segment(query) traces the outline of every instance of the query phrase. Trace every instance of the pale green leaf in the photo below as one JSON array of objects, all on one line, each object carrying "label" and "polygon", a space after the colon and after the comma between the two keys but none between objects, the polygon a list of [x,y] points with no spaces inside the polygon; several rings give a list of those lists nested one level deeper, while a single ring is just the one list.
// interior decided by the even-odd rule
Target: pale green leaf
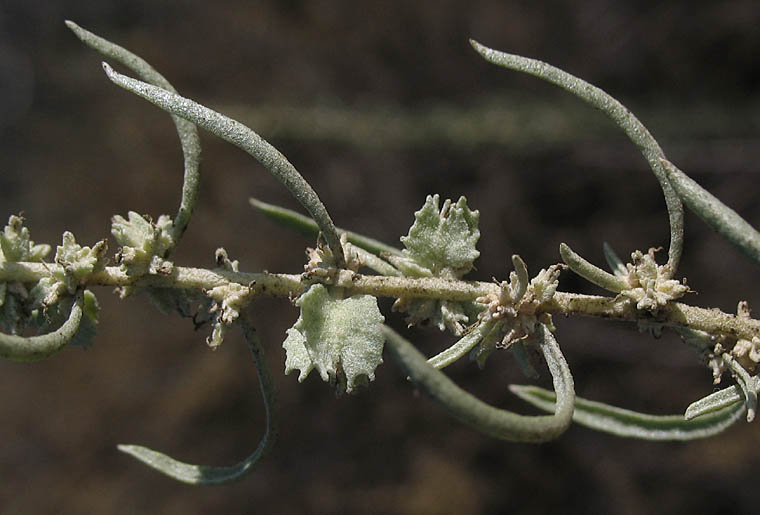
[{"label": "pale green leaf", "polygon": [[[682,415],[652,415],[640,413],[577,397],[573,417],[574,422],[590,428],[619,436],[651,440],[688,440],[708,437],[720,433],[739,420],[744,412],[744,407],[740,402],[687,421]],[[546,411],[555,411],[555,393],[535,386],[511,385],[510,390],[524,400],[537,407]]]},{"label": "pale green leaf", "polygon": [[172,478],[185,483],[199,485],[222,484],[237,480],[254,469],[271,448],[277,436],[278,426],[275,408],[276,399],[273,380],[265,361],[264,351],[256,332],[245,314],[241,318],[242,328],[253,357],[258,374],[259,384],[265,404],[266,422],[266,431],[256,449],[248,456],[233,466],[212,466],[191,464],[177,460],[165,454],[140,445],[118,445],[119,450],[132,456],[152,468]]},{"label": "pale green leaf", "polygon": [[[471,270],[480,252],[475,248],[481,233],[478,228],[479,212],[468,209],[464,196],[455,204],[446,199],[441,207],[439,195],[428,196],[422,208],[415,213],[415,221],[407,236],[400,238],[405,247],[401,256],[391,255],[386,258],[407,277],[440,277],[446,279],[458,279]],[[462,303],[427,299],[420,299],[401,297],[394,304],[394,309],[408,314],[407,321],[411,326],[426,322],[430,322],[441,330],[448,328],[455,334],[459,335],[463,333],[464,327],[471,319],[468,312],[472,310]]]},{"label": "pale green leaf", "polygon": [[[319,233],[320,229],[316,222],[311,218],[289,209],[264,202],[255,198],[249,198],[249,204],[260,212],[275,222],[309,236],[317,237]],[[337,228],[339,234],[345,234],[348,241],[359,247],[376,255],[386,254],[397,255],[401,255],[401,250],[374,239],[346,229],[341,228]]]},{"label": "pale green leaf", "polygon": [[149,272],[154,273],[161,269],[163,264],[170,264],[162,259],[175,244],[172,234],[172,221],[167,215],[161,215],[155,223],[133,211],[129,211],[127,220],[118,214],[112,218],[112,234],[121,247],[121,263],[127,270],[142,273]]},{"label": "pale green leaf", "polygon": [[[688,406],[684,414],[685,420],[690,420],[703,415],[717,411],[745,400],[745,395],[739,385],[733,385],[729,387],[713,393],[694,402]],[[757,377],[752,380],[756,392],[758,385]]]},{"label": "pale green leaf", "polygon": [[565,243],[560,243],[560,254],[563,260],[573,272],[593,283],[611,292],[618,293],[629,288],[628,282],[620,276],[611,274],[592,264],[576,253]]},{"label": "pale green leaf", "polygon": [[336,259],[339,268],[345,266],[345,257],[338,232],[324,205],[312,187],[287,159],[275,148],[254,131],[237,121],[223,115],[191,100],[180,96],[170,91],[131,78],[114,71],[107,63],[103,63],[103,67],[108,77],[116,84],[144,98],[162,109],[192,122],[245,151],[258,161],[282,183],[310,214],[319,225],[322,233]]},{"label": "pale green leaf", "polygon": [[361,264],[361,267],[368,268],[381,275],[388,276],[402,276],[403,274],[391,264],[380,257],[362,248],[351,243],[347,243],[343,246],[347,254],[347,258],[349,262],[356,262]]},{"label": "pale green leaf", "polygon": [[[194,124],[180,117],[173,115],[172,119],[175,125],[180,141],[184,158],[184,176],[181,203],[172,228],[172,234],[175,245],[185,231],[197,201],[200,183],[200,174],[201,146],[197,129]],[[84,29],[68,19],[65,24],[84,43],[104,55],[115,60],[133,71],[146,82],[172,92],[176,93],[175,89],[169,81],[142,58],[123,48]]]},{"label": "pale green leaf", "polygon": [[540,377],[532,362],[531,357],[525,344],[522,340],[515,342],[509,347],[520,369],[524,376],[530,379],[537,379]]},{"label": "pale green leaf", "polygon": [[751,376],[743,366],[729,353],[724,353],[719,357],[728,367],[737,383],[745,398],[745,405],[747,413],[747,422],[753,421],[757,410],[758,401],[757,392],[757,379]]},{"label": "pale green leaf", "polygon": [[471,351],[493,328],[496,323],[493,319],[481,322],[450,347],[438,354],[428,359],[428,363],[434,368],[441,369],[453,363]]},{"label": "pale green leaf", "polygon": [[70,345],[79,347],[90,348],[94,343],[95,338],[97,334],[97,327],[100,309],[99,303],[95,295],[89,290],[84,290],[83,313],[79,329],[72,340]]},{"label": "pale green leaf", "polygon": [[290,329],[283,345],[287,353],[286,364],[286,374],[293,370],[300,370],[299,381],[303,381],[312,369],[316,369],[322,379],[336,385],[339,393],[344,390],[350,393],[357,387],[375,379],[375,368],[381,363],[384,340],[381,328],[384,318],[380,312],[375,297],[368,295],[357,295],[346,298],[340,298],[328,290],[324,285],[314,284],[295,303],[302,309],[296,324]]},{"label": "pale green leaf", "polygon": [[447,329],[457,336],[462,335],[469,320],[474,317],[474,312],[478,310],[474,302],[461,302],[433,299],[423,299],[404,297],[396,300],[393,305],[393,310],[407,313],[406,322],[410,325],[422,325],[429,324],[441,331]]},{"label": "pale green leaf", "polygon": [[439,195],[428,196],[422,209],[415,213],[415,221],[406,237],[400,238],[404,246],[403,255],[418,265],[430,270],[434,276],[449,276],[453,278],[461,277],[473,268],[473,263],[480,255],[476,247],[480,234],[478,227],[479,212],[468,209],[465,197],[461,197],[455,205],[448,199],[439,207]]},{"label": "pale green leaf", "polygon": [[52,273],[56,278],[65,283],[70,293],[74,292],[75,288],[81,284],[87,276],[104,270],[107,260],[107,245],[105,239],[97,243],[91,248],[79,245],[71,232],[66,231],[63,235],[62,245],[57,247],[55,261],[62,266],[62,273]]},{"label": "pale green leaf", "polygon": [[551,416],[526,416],[499,409],[485,403],[462,389],[443,373],[429,364],[426,359],[411,343],[387,326],[383,327],[391,354],[414,383],[424,391],[454,417],[493,437],[511,441],[540,442],[550,440],[560,435],[571,423],[575,396],[573,379],[566,361],[555,339],[549,330],[541,323],[536,332],[539,347],[545,358],[550,371],[559,401]]},{"label": "pale green leaf", "polygon": [[683,202],[706,223],[739,249],[743,253],[760,265],[760,233],[738,214],[702,187],[668,160],[662,158],[662,163],[674,188]]},{"label": "pale green leaf", "polygon": [[27,362],[38,361],[54,354],[70,343],[79,329],[83,313],[83,294],[79,293],[76,297],[71,307],[68,317],[59,328],[49,333],[38,336],[24,337],[14,335],[0,334],[0,358]]},{"label": "pale green leaf", "polygon": [[484,46],[474,40],[470,40],[471,46],[486,60],[499,66],[530,74],[563,88],[601,111],[617,124],[638,148],[648,162],[662,189],[669,215],[670,235],[670,248],[668,253],[667,274],[669,279],[676,272],[683,248],[683,205],[670,182],[661,160],[666,157],[660,146],[645,126],[621,103],[603,90],[567,72],[542,61],[498,51]]},{"label": "pale green leaf", "polygon": [[625,265],[611,246],[607,242],[603,242],[603,250],[605,258],[610,268],[615,276],[624,277],[629,273]]},{"label": "pale green leaf", "polygon": [[287,336],[283,343],[283,347],[286,352],[285,371],[286,376],[295,370],[299,371],[298,381],[303,382],[314,368],[314,364],[306,346],[306,339],[302,333],[293,326],[286,331]]},{"label": "pale green leaf", "polygon": [[36,244],[31,240],[29,230],[23,225],[24,219],[19,216],[11,215],[7,224],[2,232],[0,232],[0,262],[4,261],[17,262],[39,262],[50,252],[51,248],[48,244]]}]

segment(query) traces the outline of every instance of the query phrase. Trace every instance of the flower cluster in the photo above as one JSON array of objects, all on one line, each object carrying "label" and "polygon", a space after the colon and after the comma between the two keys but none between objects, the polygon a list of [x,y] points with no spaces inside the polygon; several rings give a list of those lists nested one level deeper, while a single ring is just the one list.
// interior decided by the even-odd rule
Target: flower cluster
[{"label": "flower cluster", "polygon": [[631,299],[639,310],[654,312],[673,300],[681,297],[690,290],[685,283],[669,278],[666,266],[657,265],[654,255],[657,250],[651,247],[646,255],[638,250],[631,253],[632,263],[625,264],[628,272],[625,278],[630,288],[621,291],[620,294]]},{"label": "flower cluster", "polygon": [[498,321],[493,329],[484,337],[473,356],[482,367],[491,352],[498,348],[512,348],[515,344],[527,341],[534,333],[539,322],[553,328],[551,315],[540,311],[541,306],[552,300],[559,284],[558,280],[562,265],[553,265],[546,269],[542,269],[530,282],[527,267],[519,255],[513,255],[512,260],[514,267],[509,280],[500,282],[499,294],[490,294],[476,300],[487,307],[480,315],[482,320],[493,320]]}]

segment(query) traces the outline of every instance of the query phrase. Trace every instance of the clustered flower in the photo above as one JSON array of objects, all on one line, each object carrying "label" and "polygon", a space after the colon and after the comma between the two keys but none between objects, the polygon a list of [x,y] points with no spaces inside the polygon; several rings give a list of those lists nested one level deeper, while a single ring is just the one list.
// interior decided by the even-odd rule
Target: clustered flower
[{"label": "clustered flower", "polygon": [[526,265],[519,256],[514,255],[512,259],[515,270],[510,273],[510,280],[499,283],[500,289],[498,294],[494,293],[478,298],[478,302],[485,305],[486,309],[480,315],[482,320],[497,320],[497,331],[492,331],[482,342],[474,357],[482,364],[489,354],[496,348],[510,348],[516,343],[527,341],[534,333],[538,323],[544,323],[551,328],[553,326],[550,314],[540,312],[539,308],[552,299],[559,283],[558,279],[562,265],[553,265],[546,269],[542,269],[530,282]]},{"label": "clustered flower", "polygon": [[636,303],[637,309],[645,311],[654,312],[666,305],[670,301],[681,297],[690,290],[685,283],[669,278],[666,266],[657,265],[654,255],[657,250],[651,247],[646,255],[638,250],[632,253],[632,263],[626,264],[628,272],[626,279],[630,287],[621,291],[621,295],[629,298]]}]

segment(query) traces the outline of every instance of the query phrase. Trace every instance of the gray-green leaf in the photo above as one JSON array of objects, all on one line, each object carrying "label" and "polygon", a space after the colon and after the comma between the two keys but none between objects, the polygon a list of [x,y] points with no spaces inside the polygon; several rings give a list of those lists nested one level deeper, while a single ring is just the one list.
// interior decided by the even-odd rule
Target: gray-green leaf
[{"label": "gray-green leaf", "polygon": [[381,328],[384,318],[380,312],[375,297],[368,295],[356,295],[345,299],[340,298],[321,284],[314,284],[295,302],[301,309],[301,313],[295,325],[287,331],[287,337],[283,345],[286,352],[286,375],[296,369],[300,371],[299,381],[303,381],[315,367],[322,379],[336,385],[339,393],[345,391],[351,393],[356,387],[374,380],[376,367],[381,364],[384,339]]},{"label": "gray-green leaf", "polygon": [[112,234],[122,248],[121,253],[121,263],[130,271],[135,271],[139,273],[152,272],[159,269],[167,252],[173,248],[175,243],[172,234],[173,225],[170,217],[166,215],[161,215],[156,222],[149,220],[133,211],[129,211],[127,220],[118,214],[112,218]]},{"label": "gray-green leaf", "polygon": [[711,194],[664,157],[661,161],[669,179],[681,200],[706,223],[730,242],[746,255],[757,263],[760,263],[760,233],[737,213]]},{"label": "gray-green leaf", "polygon": [[[667,415],[663,416],[644,414],[576,397],[573,418],[575,422],[590,428],[619,436],[651,440],[689,440],[708,437],[722,432],[741,418],[745,408],[740,402],[687,421],[682,415]],[[555,393],[535,386],[511,385],[510,390],[524,400],[537,407],[546,411],[555,411]]]},{"label": "gray-green leaf", "polygon": [[[267,203],[252,197],[249,200],[250,205],[275,222],[306,235],[316,238],[320,231],[318,224],[311,218],[289,209],[279,206]],[[387,254],[396,254],[401,255],[401,250],[369,237],[343,228],[337,228],[339,234],[346,234],[348,242],[352,243],[357,246],[376,255]]]},{"label": "gray-green leaf", "polygon": [[393,264],[403,269],[404,264],[410,265],[412,275],[417,275],[414,271],[414,265],[429,270],[431,275],[440,277],[459,278],[471,270],[480,253],[475,247],[481,234],[478,228],[479,212],[468,209],[465,197],[461,197],[455,205],[450,200],[446,199],[439,209],[439,195],[428,196],[422,209],[415,213],[415,221],[407,236],[400,239],[404,245],[403,256],[404,260],[394,257],[389,258]]},{"label": "gray-green leaf", "polygon": [[383,330],[387,338],[389,351],[412,381],[453,416],[483,432],[497,438],[512,441],[541,442],[556,438],[571,424],[575,396],[573,379],[566,361],[557,342],[547,327],[542,324],[537,329],[538,344],[547,362],[559,400],[552,416],[523,416],[488,405],[459,387],[443,373],[430,365],[424,356],[409,342],[390,328],[384,325]]},{"label": "gray-green leaf", "polygon": [[0,261],[21,262],[27,261],[32,262],[40,261],[50,252],[51,248],[48,244],[34,244],[30,237],[30,232],[23,224],[24,219],[19,216],[11,215],[7,224],[2,232],[0,232]]},{"label": "gray-green leaf", "polygon": [[256,332],[245,314],[241,318],[243,332],[252,354],[259,378],[259,383],[265,405],[266,421],[266,431],[256,449],[247,457],[232,466],[212,466],[191,464],[177,460],[165,454],[140,445],[118,445],[119,450],[132,456],[152,468],[181,482],[198,485],[222,484],[240,479],[256,467],[273,445],[278,433],[278,422],[274,407],[276,399],[273,381],[265,360],[264,351]]}]

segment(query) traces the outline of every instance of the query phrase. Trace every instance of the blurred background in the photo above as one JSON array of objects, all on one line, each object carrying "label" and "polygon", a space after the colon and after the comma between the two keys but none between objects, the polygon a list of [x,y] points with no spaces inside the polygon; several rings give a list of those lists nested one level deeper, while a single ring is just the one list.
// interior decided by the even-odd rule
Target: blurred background
[{"label": "blurred background", "polygon": [[[533,273],[558,261],[561,240],[595,263],[603,263],[601,243],[608,240],[624,258],[633,250],[668,245],[667,218],[659,186],[632,144],[602,115],[554,86],[485,63],[469,46],[468,37],[495,48],[545,60],[604,88],[633,110],[657,138],[671,159],[756,226],[760,221],[756,189],[760,156],[760,4],[754,0],[715,2],[639,2],[367,1],[76,1],[2,0],[0,4],[0,199],[3,217],[23,211],[35,241],[57,245],[65,229],[87,246],[109,236],[110,216],[130,211],[175,215],[182,177],[180,148],[168,115],[111,84],[102,73],[100,56],[80,43],[62,23],[66,18],[139,54],[161,71],[183,94],[245,122],[278,147],[316,188],[337,224],[395,244],[406,233],[427,194],[466,198],[481,214],[481,255],[472,279],[507,278],[510,254],[520,253]],[[191,462],[230,465],[255,448],[264,428],[263,409],[248,351],[234,332],[216,353],[206,348],[207,327],[196,332],[189,321],[162,315],[141,296],[120,301],[105,288],[96,291],[103,308],[97,344],[88,350],[73,348],[39,364],[0,363],[0,513],[372,513],[742,513],[755,508],[760,497],[753,484],[760,469],[760,430],[742,422],[719,437],[690,443],[651,443],[617,438],[574,426],[556,442],[540,445],[514,444],[488,438],[449,418],[411,387],[389,359],[367,392],[338,399],[314,372],[304,384],[284,374],[282,339],[298,313],[285,299],[262,299],[251,305],[279,389],[281,433],[274,451],[243,481],[228,486],[195,488],[173,482],[117,452],[116,443],[141,443]],[[712,391],[711,376],[694,352],[669,333],[656,340],[630,326],[597,320],[557,320],[558,337],[574,373],[578,395],[652,413],[681,413],[690,402]],[[245,153],[204,133],[203,187],[197,211],[175,257],[178,265],[212,267],[215,248],[223,245],[245,271],[300,272],[309,240],[275,226],[248,206],[249,195],[297,209],[283,187]],[[695,291],[685,301],[733,312],[742,298],[757,306],[759,271],[689,213],[681,272]],[[454,380],[490,403],[533,414],[509,393],[507,384],[526,382],[508,353],[491,357],[484,371],[464,361],[449,369]],[[431,355],[453,340],[430,329],[406,333]],[[566,291],[601,294],[566,271],[559,286]],[[404,320],[383,302],[388,322],[400,329]]]}]

